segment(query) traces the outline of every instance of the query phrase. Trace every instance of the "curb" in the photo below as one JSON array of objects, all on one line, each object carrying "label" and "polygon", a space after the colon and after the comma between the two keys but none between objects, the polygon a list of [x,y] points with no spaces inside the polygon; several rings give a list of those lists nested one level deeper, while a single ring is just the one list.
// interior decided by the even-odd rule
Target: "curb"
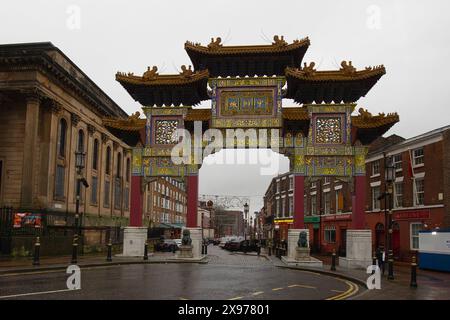
[{"label": "curb", "polygon": [[[196,261],[170,260],[160,260],[148,261],[150,260],[142,261],[126,261],[90,263],[82,264],[77,264],[81,269],[86,268],[91,268],[109,266],[131,265],[140,264],[157,264],[180,263],[187,263],[206,264],[208,263],[207,259],[202,259],[204,260]],[[27,274],[37,272],[53,271],[62,270],[66,270],[70,264],[62,265],[43,267],[30,268],[18,269],[11,269],[3,271],[0,271],[0,277],[11,275],[14,275],[19,273],[23,274]]]},{"label": "curb", "polygon": [[[240,252],[234,252],[230,254],[234,255],[232,254],[247,256],[258,257],[258,255],[256,254],[247,254]],[[266,260],[271,261],[269,257],[267,256],[269,255],[264,254],[260,254],[259,257],[264,257]]]},{"label": "curb", "polygon": [[351,281],[356,283],[364,288],[366,288],[366,281],[360,279],[355,277],[330,271],[323,270],[321,269],[305,268],[292,266],[282,265],[275,265],[276,267],[289,269],[305,271],[314,272],[342,279]]}]

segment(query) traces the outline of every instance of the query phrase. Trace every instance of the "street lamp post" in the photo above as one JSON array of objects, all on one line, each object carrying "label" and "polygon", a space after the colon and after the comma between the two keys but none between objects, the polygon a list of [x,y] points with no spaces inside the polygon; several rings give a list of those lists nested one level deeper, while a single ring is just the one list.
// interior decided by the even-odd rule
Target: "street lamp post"
[{"label": "street lamp post", "polygon": [[385,196],[385,215],[387,211],[388,225],[388,280],[394,280],[393,259],[393,239],[392,235],[393,231],[393,221],[392,217],[393,199],[393,183],[395,180],[396,173],[395,171],[395,167],[393,164],[393,157],[385,158]]},{"label": "street lamp post", "polygon": [[248,203],[245,203],[244,206],[244,240],[247,240],[246,236],[247,234],[247,223],[249,207]]},{"label": "street lamp post", "polygon": [[76,192],[76,200],[75,221],[76,233],[78,236],[80,232],[79,219],[79,209],[80,201],[81,185],[82,181],[86,186],[88,184],[87,183],[85,179],[81,177],[82,171],[84,169],[85,165],[85,153],[81,151],[76,151],[75,154],[75,166],[77,171]]}]

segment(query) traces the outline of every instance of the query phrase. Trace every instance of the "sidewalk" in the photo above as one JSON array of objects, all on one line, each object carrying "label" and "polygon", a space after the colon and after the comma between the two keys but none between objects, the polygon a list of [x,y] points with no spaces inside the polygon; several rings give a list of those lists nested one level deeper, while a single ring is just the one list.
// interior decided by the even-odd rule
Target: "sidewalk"
[{"label": "sidewalk", "polygon": [[[33,266],[33,257],[26,258],[6,259],[0,259],[0,276],[11,274],[58,270],[64,270],[71,264],[71,256],[60,256],[56,257],[41,257],[39,266]],[[207,263],[207,261],[194,262],[190,261],[174,260],[175,256],[173,253],[168,253],[157,252],[153,253],[149,253],[148,260],[143,260],[143,257],[124,257],[113,255],[111,262],[106,261],[106,255],[88,255],[78,256],[77,265],[81,267],[95,267],[115,265],[134,264],[159,263]]]},{"label": "sidewalk", "polygon": [[[366,284],[367,278],[371,275],[362,270],[351,270],[342,268],[337,265],[335,271],[331,271],[331,256],[314,256],[323,261],[324,265],[323,269],[317,270],[310,270],[324,273],[335,276],[339,276],[347,278],[357,282],[366,289],[354,297],[350,298],[352,300],[446,300],[450,299],[450,273],[417,269],[417,288],[410,288],[411,270],[410,264],[404,263],[395,263],[394,268],[394,280],[387,280],[387,276],[388,272],[386,267],[385,273],[381,278],[381,289],[367,290]],[[295,268],[305,270],[304,268],[292,267]]]}]

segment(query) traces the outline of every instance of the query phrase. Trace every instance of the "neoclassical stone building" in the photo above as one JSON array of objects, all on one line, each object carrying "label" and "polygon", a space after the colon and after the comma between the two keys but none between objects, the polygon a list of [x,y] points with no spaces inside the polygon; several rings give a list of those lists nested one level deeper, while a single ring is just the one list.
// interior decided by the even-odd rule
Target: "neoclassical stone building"
[{"label": "neoclassical stone building", "polygon": [[127,114],[60,50],[50,43],[0,45],[0,206],[11,206],[19,212],[47,212],[48,224],[62,225],[71,223],[75,211],[77,174],[75,167],[75,151],[83,151],[86,155],[85,168],[82,173],[89,185],[89,189],[82,187],[80,204],[81,222],[84,226],[115,226],[128,224],[130,201],[130,180],[131,150],[129,145],[132,134],[125,137],[115,134],[104,125],[105,118],[128,118]]}]

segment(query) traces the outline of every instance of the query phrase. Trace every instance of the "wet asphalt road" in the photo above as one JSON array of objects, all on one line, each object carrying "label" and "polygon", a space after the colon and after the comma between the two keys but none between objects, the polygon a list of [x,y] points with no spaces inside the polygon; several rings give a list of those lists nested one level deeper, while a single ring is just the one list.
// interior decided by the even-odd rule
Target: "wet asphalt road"
[{"label": "wet asphalt road", "polygon": [[93,268],[82,268],[81,273],[81,290],[50,292],[66,289],[66,281],[69,275],[62,271],[0,277],[0,299],[27,299],[128,299],[207,300],[211,299],[218,300],[232,299],[237,300],[262,300],[266,299],[281,300],[304,300],[346,297],[345,293],[356,293],[356,287],[346,281],[315,273],[303,271],[277,268],[272,262],[263,257],[244,255],[235,255],[211,245],[209,249],[209,264],[152,264],[113,266]]}]

